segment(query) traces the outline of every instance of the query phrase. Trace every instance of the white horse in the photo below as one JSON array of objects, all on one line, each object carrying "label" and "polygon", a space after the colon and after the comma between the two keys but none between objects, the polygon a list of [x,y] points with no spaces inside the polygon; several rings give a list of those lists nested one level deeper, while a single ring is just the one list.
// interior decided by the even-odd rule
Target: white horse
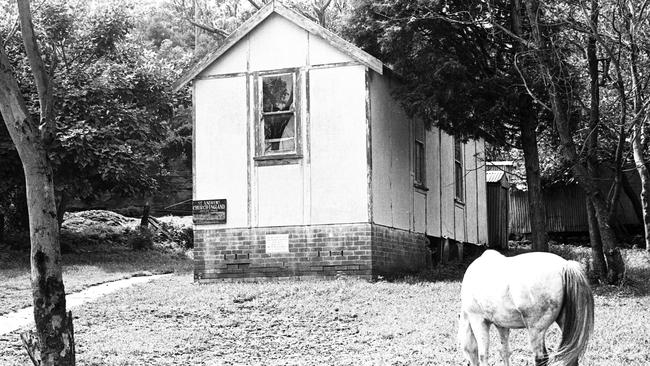
[{"label": "white horse", "polygon": [[593,330],[594,304],[592,292],[578,262],[565,260],[554,254],[537,252],[524,254],[513,257],[506,257],[493,250],[488,250],[469,266],[463,280],[461,294],[461,308],[459,324],[459,341],[466,358],[471,366],[488,366],[488,354],[489,330],[493,323],[496,327],[500,336],[501,348],[500,352],[504,365],[509,366],[510,351],[508,344],[509,329],[527,328],[530,344],[534,354],[536,366],[547,366],[549,361],[545,343],[545,332],[555,321],[562,331],[560,346],[553,359],[561,365],[576,366],[579,358],[584,352]]}]

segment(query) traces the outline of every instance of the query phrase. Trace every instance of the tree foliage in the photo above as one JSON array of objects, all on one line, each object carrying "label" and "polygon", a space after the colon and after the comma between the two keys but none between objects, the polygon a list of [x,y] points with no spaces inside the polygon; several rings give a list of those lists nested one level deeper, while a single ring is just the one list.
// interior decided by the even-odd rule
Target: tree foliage
[{"label": "tree foliage", "polygon": [[[136,20],[133,16],[134,9],[113,4],[91,7],[84,2],[59,1],[45,3],[36,10],[35,19],[40,43],[44,46],[46,63],[53,71],[52,82],[57,85],[55,96],[55,139],[51,142],[50,153],[59,200],[65,202],[71,199],[92,200],[107,194],[123,196],[133,196],[150,193],[158,187],[157,177],[166,172],[161,152],[173,150],[162,150],[169,140],[177,139],[171,125],[175,107],[189,104],[186,94],[172,94],[168,86],[178,77],[182,65],[189,60],[189,54],[170,51],[176,59],[172,63],[160,57],[149,40],[132,37]],[[7,143],[0,145],[0,154],[7,157],[8,164],[3,164],[3,175],[14,179],[3,180],[2,191],[13,191],[23,189],[22,174],[14,174],[20,168],[14,148]],[[27,70],[28,64],[17,36],[6,29],[8,51],[17,70]],[[26,95],[35,95],[35,85],[24,71],[18,77]],[[38,101],[33,98],[28,101],[30,110],[37,111]]]}]

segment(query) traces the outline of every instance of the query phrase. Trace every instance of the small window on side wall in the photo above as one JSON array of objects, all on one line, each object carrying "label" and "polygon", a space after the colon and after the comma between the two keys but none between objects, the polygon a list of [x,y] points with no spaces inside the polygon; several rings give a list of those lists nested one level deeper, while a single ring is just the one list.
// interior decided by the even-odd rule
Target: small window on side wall
[{"label": "small window on side wall", "polygon": [[258,151],[258,156],[268,156],[294,154],[296,153],[297,140],[296,111],[295,75],[292,73],[265,75],[260,77],[260,118],[259,133],[261,141],[261,151]]},{"label": "small window on side wall", "polygon": [[456,201],[460,202],[464,202],[464,172],[463,153],[462,144],[460,139],[455,137],[454,140],[454,158],[455,180],[455,197]]},{"label": "small window on side wall", "polygon": [[425,146],[423,141],[416,139],[414,145],[414,182],[416,186],[425,187]]}]

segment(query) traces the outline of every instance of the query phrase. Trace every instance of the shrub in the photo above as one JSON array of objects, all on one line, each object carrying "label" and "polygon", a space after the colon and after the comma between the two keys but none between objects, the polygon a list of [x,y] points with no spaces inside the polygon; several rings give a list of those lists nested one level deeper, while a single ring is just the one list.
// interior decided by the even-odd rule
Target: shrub
[{"label": "shrub", "polygon": [[154,240],[154,235],[148,228],[139,226],[137,228],[130,230],[126,233],[126,241],[129,246],[134,250],[147,250],[153,248]]}]

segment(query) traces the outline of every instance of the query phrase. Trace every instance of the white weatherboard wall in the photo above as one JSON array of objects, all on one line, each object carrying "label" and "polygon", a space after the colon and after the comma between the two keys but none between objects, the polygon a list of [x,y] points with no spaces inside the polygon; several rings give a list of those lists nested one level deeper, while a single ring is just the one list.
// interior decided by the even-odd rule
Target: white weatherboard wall
[{"label": "white weatherboard wall", "polygon": [[432,236],[441,237],[441,211],[440,207],[441,197],[441,185],[440,176],[441,172],[440,149],[440,131],[436,128],[431,128],[426,134],[426,148],[425,152],[426,160],[426,183],[429,190],[427,197],[427,212],[428,216],[426,233]]},{"label": "white weatherboard wall", "polygon": [[361,66],[332,68],[310,70],[310,108],[311,186],[311,224],[368,222],[368,196],[366,136],[365,85],[365,67]]},{"label": "white weatherboard wall", "polygon": [[440,206],[441,232],[442,237],[455,239],[455,201],[454,203],[455,193],[454,162],[454,142],[453,137],[443,131],[440,131],[440,151],[439,155],[440,163],[440,195],[441,199]]},{"label": "white weatherboard wall", "polygon": [[466,226],[467,242],[476,243],[478,242],[478,211],[477,168],[477,164],[475,155],[477,142],[471,139],[465,146],[465,167],[466,171],[465,178],[467,190],[465,199],[466,211]]},{"label": "white weatherboard wall", "polygon": [[247,225],[247,172],[246,131],[247,125],[246,96],[246,84],[245,77],[208,80],[197,80],[194,85],[195,121],[195,173],[194,200],[227,199],[227,222],[223,227],[241,227]]},{"label": "white weatherboard wall", "polygon": [[[368,222],[368,195],[365,96],[365,66],[354,66],[354,60],[317,36],[311,34],[277,14],[273,14],[249,33],[197,77],[195,94],[196,116],[196,163],[195,200],[225,198],[228,202],[228,222],[222,225],[214,224],[209,226],[218,227],[276,226]],[[292,164],[272,165],[258,165],[254,159],[255,125],[259,120],[255,113],[254,73],[272,71],[280,69],[298,69],[302,110],[296,123],[300,124],[303,157]],[[312,65],[320,66],[312,70]]]},{"label": "white weatherboard wall", "polygon": [[454,137],[434,127],[425,129],[425,185],[427,190],[415,188],[413,179],[413,155],[414,134],[420,134],[420,121],[408,118],[390,92],[391,86],[388,78],[371,73],[370,94],[372,145],[372,218],[374,223],[400,229],[424,233],[436,237],[444,237],[463,242],[476,243],[484,242],[482,234],[487,229],[485,194],[485,172],[476,156],[478,145],[482,150],[483,140],[470,140],[463,147],[465,174],[465,194],[464,201],[457,202],[455,196]]},{"label": "white weatherboard wall", "polygon": [[372,185],[373,223],[405,230],[412,230],[413,198],[413,182],[411,174],[411,159],[412,155],[411,138],[411,121],[391,95],[391,89],[390,80],[375,73],[370,73],[370,94],[372,149]]},{"label": "white weatherboard wall", "polygon": [[479,139],[476,144],[477,177],[478,201],[478,243],[488,243],[488,233],[487,210],[486,176],[485,159],[485,143],[483,139]]}]

